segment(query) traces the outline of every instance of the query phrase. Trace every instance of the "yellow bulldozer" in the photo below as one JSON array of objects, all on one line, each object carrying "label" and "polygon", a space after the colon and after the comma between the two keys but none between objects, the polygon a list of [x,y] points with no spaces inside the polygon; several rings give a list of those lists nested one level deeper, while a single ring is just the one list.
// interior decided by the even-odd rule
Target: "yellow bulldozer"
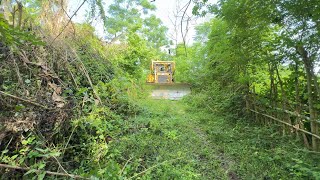
[{"label": "yellow bulldozer", "polygon": [[152,91],[151,96],[153,99],[163,99],[178,100],[182,98],[184,96],[190,93],[190,87],[188,84],[184,83],[175,83],[174,79],[174,75],[176,67],[176,66],[174,61],[152,61],[150,67],[150,74],[148,74],[147,79],[147,84],[151,86],[152,87]]},{"label": "yellow bulldozer", "polygon": [[148,74],[147,81],[149,83],[169,83],[169,84],[174,82],[174,76],[175,66],[175,62],[171,61],[152,61],[150,68],[150,74]]}]

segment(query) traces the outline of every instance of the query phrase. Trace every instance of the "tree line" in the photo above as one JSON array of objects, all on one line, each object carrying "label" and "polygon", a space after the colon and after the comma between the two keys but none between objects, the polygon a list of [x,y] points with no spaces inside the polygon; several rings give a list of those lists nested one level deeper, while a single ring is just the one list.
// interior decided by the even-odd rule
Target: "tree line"
[{"label": "tree line", "polygon": [[319,54],[320,20],[319,2],[315,0],[302,1],[298,0],[257,1],[234,0],[220,0],[216,5],[206,1],[197,1],[193,10],[196,15],[214,14],[215,16],[212,20],[197,27],[196,43],[188,48],[192,57],[181,60],[184,68],[188,74],[193,74],[182,80],[194,82],[195,87],[202,91],[208,92],[208,98],[215,99],[222,98],[217,102],[224,102],[223,105],[212,100],[212,104],[219,108],[232,107],[238,115],[245,109],[247,113],[242,115],[249,115],[264,124],[280,123],[284,133],[298,130],[297,136],[302,137],[306,146],[315,150],[319,150],[319,78]]}]

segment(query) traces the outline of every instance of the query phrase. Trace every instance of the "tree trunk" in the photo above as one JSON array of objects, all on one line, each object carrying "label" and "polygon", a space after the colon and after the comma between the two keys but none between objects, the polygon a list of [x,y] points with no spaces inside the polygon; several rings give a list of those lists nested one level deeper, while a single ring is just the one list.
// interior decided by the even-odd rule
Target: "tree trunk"
[{"label": "tree trunk", "polygon": [[[313,78],[315,77],[312,67],[313,67],[313,63],[309,56],[308,57],[308,53],[306,50],[303,46],[297,46],[296,49],[297,51],[301,56],[303,60],[304,66],[306,72],[307,82],[308,100],[309,108],[311,129],[311,133],[316,134],[314,135],[319,135],[319,127],[317,121],[316,123],[317,118],[317,114],[314,104],[317,100],[316,96],[317,92],[315,92],[313,88],[314,82]],[[318,150],[318,140],[314,137],[312,137],[312,149],[316,151]]]},{"label": "tree trunk", "polygon": [[[283,112],[283,116],[286,122],[292,124],[291,120],[288,114],[284,112],[288,109],[287,108],[288,101],[286,93],[283,87],[283,83],[281,78],[279,72],[277,65],[276,64],[275,68],[278,80],[280,85],[281,93],[282,106]],[[285,133],[285,130],[288,129],[285,125],[283,126],[284,130],[283,132]]]},{"label": "tree trunk", "polygon": [[[296,105],[295,109],[297,114],[301,114],[301,101],[299,95],[300,95],[299,84],[299,66],[297,61],[295,64],[295,93]],[[304,141],[304,145],[309,149],[310,149],[310,146],[309,142],[305,133],[302,133],[303,141]],[[301,118],[297,116],[295,124],[299,125],[301,129],[304,129],[304,125]],[[296,130],[297,136],[299,139],[299,134]]]},{"label": "tree trunk", "polygon": [[17,25],[18,29],[21,29],[22,20],[23,8],[22,3],[21,2],[17,2],[18,10],[17,8],[18,12],[18,27]]},{"label": "tree trunk", "polygon": [[[274,75],[274,71],[273,64],[271,63],[268,64],[269,68],[270,84],[270,98],[269,96],[271,103],[270,101],[270,105],[273,107],[276,107],[276,102],[274,101],[276,101],[274,97],[275,97],[275,90]],[[274,112],[273,111],[271,115],[274,116],[275,116]]]},{"label": "tree trunk", "polygon": [[[256,96],[255,86],[253,86],[253,93],[252,98],[253,96],[252,100],[253,98],[253,107],[255,111],[258,111],[257,107],[256,103],[257,105]],[[253,113],[255,114],[255,121],[261,123],[259,124],[263,124],[262,118],[261,120],[262,121],[260,121],[257,113]]]},{"label": "tree trunk", "polygon": [[16,10],[16,6],[14,6],[13,9],[12,13],[11,11],[12,19],[12,26],[15,27],[15,16]]}]

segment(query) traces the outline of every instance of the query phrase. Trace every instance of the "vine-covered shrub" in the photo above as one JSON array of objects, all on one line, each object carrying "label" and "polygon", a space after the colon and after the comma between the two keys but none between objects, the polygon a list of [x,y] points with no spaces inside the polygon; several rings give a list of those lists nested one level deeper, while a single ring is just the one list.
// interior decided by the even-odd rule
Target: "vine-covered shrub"
[{"label": "vine-covered shrub", "polygon": [[[0,140],[1,144],[0,149],[2,153],[0,157],[1,162],[17,166],[27,166],[34,170],[28,172],[0,169],[1,178],[11,178],[32,177],[36,175],[41,179],[46,173],[38,173],[33,169],[57,171],[60,167],[58,158],[71,162],[62,166],[69,170],[79,169],[79,174],[82,168],[94,168],[104,155],[102,152],[108,152],[107,141],[119,133],[121,128],[128,117],[139,112],[139,108],[128,95],[134,93],[136,87],[123,72],[119,72],[120,68],[116,67],[116,63],[110,63],[107,47],[94,35],[93,28],[88,25],[76,25],[78,32],[75,38],[70,34],[65,34],[64,39],[58,38],[54,41],[49,38],[50,32],[41,39],[42,43],[26,42],[25,44],[1,42],[0,73]],[[96,159],[88,161],[84,158],[96,156]],[[17,33],[16,38],[25,35]],[[12,27],[11,31],[19,31]]]}]

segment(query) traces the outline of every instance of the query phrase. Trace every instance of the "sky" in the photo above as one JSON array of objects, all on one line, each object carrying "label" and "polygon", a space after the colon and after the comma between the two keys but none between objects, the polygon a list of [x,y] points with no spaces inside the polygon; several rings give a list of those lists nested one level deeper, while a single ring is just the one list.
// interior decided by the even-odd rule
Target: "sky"
[{"label": "sky", "polygon": [[[174,31],[174,26],[170,20],[175,20],[174,15],[177,10],[177,9],[181,9],[183,7],[187,4],[189,0],[156,0],[155,2],[156,8],[157,6],[157,11],[155,12],[156,16],[160,18],[164,24],[166,26],[170,29],[168,33],[169,35],[173,33]],[[187,39],[187,44],[191,44],[196,33],[195,30],[196,25],[197,25],[204,22],[209,20],[210,16],[204,17],[206,18],[201,18],[193,16],[190,24],[189,27]],[[187,15],[192,16],[192,10],[193,4],[191,4],[188,9],[187,11]],[[181,33],[179,33],[178,39],[179,43],[180,42],[184,41],[182,39]],[[217,1],[216,0],[209,0],[208,3],[212,3]],[[179,27],[179,32],[180,32],[180,25]]]},{"label": "sky", "polygon": [[[157,9],[154,13],[157,17],[161,19],[164,25],[169,28],[168,33],[168,37],[173,37],[170,35],[174,34],[175,29],[174,26],[170,20],[170,19],[174,20],[174,13],[176,10],[178,6],[182,7],[190,0],[155,0],[155,2],[153,2],[155,5]],[[193,17],[192,19],[193,19],[190,23],[188,33],[186,39],[186,43],[188,44],[192,44],[193,42],[193,38],[195,35],[195,29],[194,29],[196,25],[209,20],[210,17],[200,18]],[[78,12],[76,16],[73,19],[74,22],[78,22],[80,23],[84,21],[86,12],[89,8],[88,5],[85,4]],[[83,1],[84,0],[69,0],[69,8],[68,12],[70,16],[74,13],[74,12],[80,5]],[[102,37],[103,35],[103,26],[101,22],[96,22],[92,25],[96,28],[96,32],[98,36]],[[192,16],[192,9],[193,5],[191,4],[187,12],[188,16]],[[182,37],[180,31],[180,25],[179,27],[178,42],[182,42]],[[107,7],[110,3],[111,5],[112,0],[105,0],[105,4]],[[216,2],[216,0],[209,0],[210,3]]]}]

